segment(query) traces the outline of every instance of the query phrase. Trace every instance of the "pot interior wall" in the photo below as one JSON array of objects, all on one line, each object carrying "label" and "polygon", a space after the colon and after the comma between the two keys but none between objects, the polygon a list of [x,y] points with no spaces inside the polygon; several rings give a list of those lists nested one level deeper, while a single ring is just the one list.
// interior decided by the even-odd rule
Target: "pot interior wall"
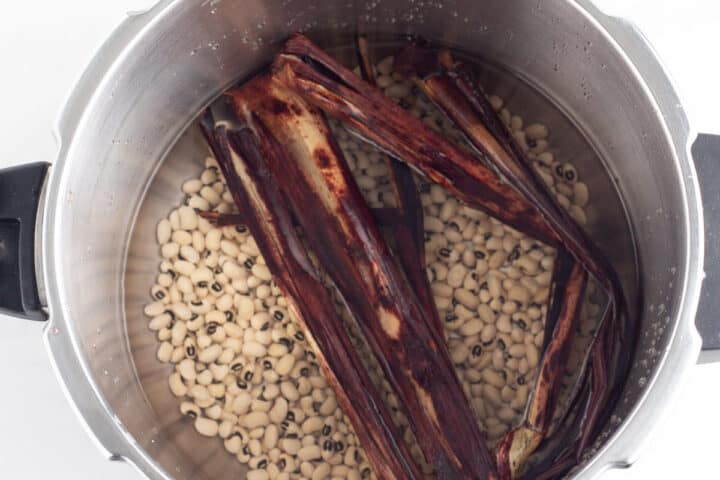
[{"label": "pot interior wall", "polygon": [[358,26],[373,38],[386,38],[390,34],[414,32],[457,48],[497,66],[487,70],[488,89],[507,97],[513,112],[550,125],[557,154],[573,161],[589,184],[594,206],[590,212],[591,228],[621,272],[629,299],[645,298],[636,305],[636,317],[643,325],[639,357],[612,427],[626,417],[650,379],[676,317],[685,268],[685,221],[681,186],[665,130],[620,53],[571,2],[553,0],[532,6],[522,0],[477,2],[472,0],[437,2],[391,1],[366,2],[229,1],[217,2],[176,1],[166,8],[122,58],[96,95],[84,129],[74,138],[69,161],[61,172],[64,191],[57,245],[63,253],[64,289],[61,293],[66,316],[74,320],[74,335],[100,391],[129,434],[170,477],[206,479],[236,476],[242,471],[218,440],[201,439],[179,414],[178,403],[167,387],[168,368],[155,361],[156,341],[142,313],[159,263],[154,224],[181,201],[180,184],[200,170],[206,152],[194,128],[180,137],[196,114],[230,84],[251,74],[269,60],[286,34],[302,29],[326,46],[345,46]]}]

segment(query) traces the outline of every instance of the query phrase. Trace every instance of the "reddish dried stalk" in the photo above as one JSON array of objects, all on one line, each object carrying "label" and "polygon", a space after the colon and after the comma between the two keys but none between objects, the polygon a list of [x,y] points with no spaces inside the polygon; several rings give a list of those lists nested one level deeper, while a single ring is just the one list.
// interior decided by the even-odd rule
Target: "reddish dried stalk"
[{"label": "reddish dried stalk", "polygon": [[[585,396],[579,438],[559,456],[573,451],[576,458],[595,435],[602,416],[617,396],[629,366],[632,338],[626,339],[624,334],[629,330],[624,299],[617,276],[603,255],[573,222],[564,223],[563,212],[553,212],[553,204],[543,200],[542,190],[533,190],[532,172],[524,171],[521,163],[508,163],[516,169],[510,172],[530,180],[521,184],[523,195],[504,184],[474,157],[459,150],[386,98],[377,90],[363,82],[302,36],[295,36],[286,45],[286,54],[276,58],[275,69],[286,84],[327,113],[348,123],[363,136],[403,161],[407,162],[433,180],[451,190],[469,204],[482,209],[519,230],[552,245],[564,244],[583,265],[598,278],[610,294],[611,306],[593,345],[589,374],[584,375],[582,390],[591,390],[594,394]],[[494,153],[512,152],[512,145],[503,141],[502,130],[494,129],[501,139]],[[331,77],[321,73],[320,68],[331,72]]]},{"label": "reddish dried stalk", "polygon": [[[393,215],[386,215],[376,209],[372,212],[385,233],[386,238],[399,259],[411,285],[422,304],[427,314],[431,315],[437,331],[443,336],[444,328],[434,301],[430,285],[426,273],[426,265],[424,231],[424,217],[421,199],[410,168],[406,165],[388,156],[383,156],[388,167],[397,205]],[[369,55],[367,39],[363,36],[357,36],[357,50],[359,63],[362,76],[370,85],[376,85],[375,71]]]},{"label": "reddish dried stalk", "polygon": [[[555,201],[533,168],[531,163],[489,103],[479,86],[471,82],[468,75],[459,75],[449,52],[444,51],[439,55],[412,43],[402,51],[396,62],[404,73],[412,76],[416,85],[465,135],[468,140],[515,188],[536,205],[546,219],[553,219],[555,225],[563,225],[557,229],[563,241],[567,241],[567,231],[580,232],[576,224]],[[501,477],[516,478],[523,469],[527,460],[548,433],[557,405],[557,399],[564,375],[578,315],[587,278],[586,272],[564,251],[564,247],[559,247],[552,282],[551,306],[546,319],[547,344],[524,423],[507,434],[496,448],[496,457]]]},{"label": "reddish dried stalk", "polygon": [[[473,81],[472,75],[463,64],[456,64],[447,50],[437,56],[428,50],[421,49],[415,45],[408,48],[403,56],[405,63],[419,75],[416,84],[466,135],[470,142],[527,198],[535,204],[565,245],[600,282],[609,294],[610,305],[592,347],[590,369],[582,373],[575,395],[579,394],[581,388],[588,388],[593,392],[587,398],[578,441],[574,442],[576,459],[597,431],[602,413],[608,411],[618,394],[630,365],[632,338],[625,338],[629,329],[625,299],[616,273],[608,260],[571,216],[556,202],[532,167],[532,164],[488,101],[480,85]],[[534,391],[536,396],[543,386],[539,383]],[[553,404],[547,413],[552,418]],[[555,380],[561,382],[561,376]]]},{"label": "reddish dried stalk", "polygon": [[587,279],[587,272],[563,250],[559,250],[553,277],[553,300],[548,317],[556,319],[550,340],[545,349],[532,396],[528,405],[525,419],[522,424],[506,434],[496,448],[496,460],[500,478],[507,479],[516,478],[522,472],[529,457],[538,447],[547,435],[552,421],[575,331],[577,317],[581,308],[583,294]]},{"label": "reddish dried stalk", "polygon": [[233,214],[216,212],[212,211],[201,211],[197,213],[203,218],[219,226],[230,226],[245,225],[245,219],[242,215],[238,214]]},{"label": "reddish dried stalk", "polygon": [[301,206],[295,209],[296,219],[303,229],[306,239],[356,317],[390,383],[405,408],[409,423],[428,462],[434,467],[438,479],[495,479],[493,461],[468,405],[443,341],[381,236],[322,114],[288,89],[274,75],[260,77],[227,94],[239,117],[255,111],[255,124],[262,123],[272,135],[277,145],[282,145],[282,155],[268,156],[270,169],[276,181],[283,186],[289,204]]},{"label": "reddish dried stalk", "polygon": [[[558,239],[532,205],[474,156],[451,144],[441,135],[426,127],[423,123],[387,98],[382,92],[363,81],[311,43],[306,37],[295,35],[286,44],[286,53],[276,57],[274,67],[279,77],[308,101],[328,114],[349,124],[354,130],[396,158],[401,160],[431,180],[447,188],[471,206],[481,209],[517,229],[528,233],[547,244],[556,245]],[[325,75],[304,62],[301,57],[309,58],[331,72],[339,81]]]},{"label": "reddish dried stalk", "polygon": [[227,132],[222,126],[215,130],[211,116],[206,116],[202,123],[203,131],[217,159],[243,220],[249,227],[278,286],[287,297],[290,310],[301,323],[318,362],[344,411],[349,417],[376,475],[383,479],[420,479],[421,475],[376,388],[364,369],[361,361],[333,308],[330,294],[321,282],[293,225],[289,208],[278,184],[270,174],[265,157],[273,154],[274,149],[262,141],[266,136],[261,137],[249,129]]}]

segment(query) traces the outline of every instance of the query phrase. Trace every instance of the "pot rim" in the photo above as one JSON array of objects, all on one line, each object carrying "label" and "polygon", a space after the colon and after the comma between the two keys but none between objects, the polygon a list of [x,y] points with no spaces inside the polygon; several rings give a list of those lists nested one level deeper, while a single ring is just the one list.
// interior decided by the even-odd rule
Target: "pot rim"
[{"label": "pot rim", "polygon": [[[587,21],[599,31],[622,53],[627,67],[643,87],[658,116],[665,119],[666,138],[675,153],[675,165],[682,182],[685,219],[686,265],[677,320],[667,348],[648,382],[648,386],[623,422],[591,459],[574,473],[572,477],[595,478],[610,468],[626,468],[635,461],[657,418],[665,414],[679,392],[687,370],[695,364],[701,347],[701,340],[694,323],[703,276],[704,241],[701,197],[690,150],[695,137],[670,76],[640,30],[627,20],[606,15],[588,0],[570,2]],[[61,284],[53,273],[61,264],[52,232],[60,228],[59,220],[64,198],[63,166],[72,155],[73,137],[105,87],[104,80],[122,61],[140,36],[172,9],[174,0],[162,0],[145,12],[131,14],[116,29],[96,53],[67,100],[55,128],[59,149],[51,171],[39,217],[42,221],[39,252],[38,283],[44,287],[49,318],[42,335],[53,366],[68,399],[90,435],[106,457],[111,460],[126,460],[149,479],[173,479],[141,447],[113,413],[94,380],[73,331],[73,322],[66,317]]]}]

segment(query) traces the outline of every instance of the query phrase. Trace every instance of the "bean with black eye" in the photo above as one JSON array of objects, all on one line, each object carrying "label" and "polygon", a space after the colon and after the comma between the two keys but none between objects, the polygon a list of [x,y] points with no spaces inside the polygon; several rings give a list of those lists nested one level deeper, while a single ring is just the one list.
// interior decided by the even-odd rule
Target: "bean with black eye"
[{"label": "bean with black eye", "polygon": [[566,163],[563,167],[563,172],[565,180],[569,183],[574,183],[577,179],[577,173],[574,166],[570,163]]},{"label": "bean with black eye", "polygon": [[[513,320],[512,323],[520,328],[520,329],[525,330],[527,329],[527,325],[525,321],[521,319],[517,319],[519,320]],[[518,307],[520,306],[519,304]]]}]

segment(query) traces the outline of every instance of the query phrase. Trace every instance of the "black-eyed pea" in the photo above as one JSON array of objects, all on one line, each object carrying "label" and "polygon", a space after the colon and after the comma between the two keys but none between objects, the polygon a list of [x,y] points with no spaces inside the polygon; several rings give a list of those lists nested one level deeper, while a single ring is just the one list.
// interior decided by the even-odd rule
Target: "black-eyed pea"
[{"label": "black-eyed pea", "polygon": [[223,365],[229,365],[234,358],[237,352],[234,348],[227,346],[223,351],[219,357],[217,358],[216,363]]},{"label": "black-eyed pea", "polygon": [[[154,331],[158,331],[162,329],[166,329],[172,322],[172,316],[168,313],[160,313],[155,316],[152,319],[149,323],[149,328]],[[154,308],[152,311],[153,312],[157,311]]]},{"label": "black-eyed pea", "polygon": [[498,111],[502,108],[503,102],[502,98],[496,95],[488,95],[488,100],[490,104],[495,111]]},{"label": "black-eyed pea", "polygon": [[546,151],[549,145],[549,143],[545,140],[526,140],[527,146],[528,144],[530,155],[538,155]]},{"label": "black-eyed pea", "polygon": [[504,303],[503,302],[501,309],[502,314],[511,315],[516,312],[518,307],[516,303],[512,301],[508,301]]},{"label": "black-eyed pea", "polygon": [[557,192],[569,198],[573,195],[573,191],[572,187],[567,184],[568,183],[558,181],[555,185]]},{"label": "black-eyed pea", "polygon": [[539,286],[535,280],[534,277],[524,276],[519,280],[521,285],[525,287],[530,293],[531,295],[535,293],[539,288]]},{"label": "black-eyed pea", "polygon": [[479,306],[479,300],[477,296],[470,291],[464,288],[457,288],[454,292],[454,296],[457,301],[466,308],[472,310],[476,310]]},{"label": "black-eyed pea", "polygon": [[526,357],[528,361],[528,365],[531,370],[537,367],[540,359],[540,353],[537,347],[533,345],[525,346],[526,352]]},{"label": "black-eyed pea", "polygon": [[176,366],[177,372],[181,375],[184,380],[193,381],[198,377],[195,368],[195,362],[191,359],[184,359]]},{"label": "black-eyed pea", "polygon": [[585,225],[587,222],[587,217],[584,211],[581,207],[575,205],[571,205],[569,209],[570,215],[581,225]]},{"label": "black-eyed pea", "polygon": [[199,372],[196,378],[197,383],[201,386],[205,386],[205,387],[211,384],[213,379],[212,374],[213,373],[206,369]]},{"label": "black-eyed pea", "polygon": [[505,356],[502,350],[496,349],[498,350],[493,350],[492,357],[492,364],[495,369],[498,370],[505,368]]},{"label": "black-eyed pea", "polygon": [[298,401],[300,394],[293,381],[285,381],[280,384],[281,392],[284,398],[291,402]]},{"label": "black-eyed pea", "polygon": [[495,312],[500,312],[501,308],[502,308],[503,302],[500,297],[496,297],[498,298],[492,298],[490,302],[488,304],[491,309]]},{"label": "black-eyed pea", "polygon": [[459,330],[462,335],[467,336],[475,335],[481,332],[484,327],[484,323],[478,318],[472,318],[463,323]]},{"label": "black-eyed pea", "polygon": [[476,317],[476,313],[470,310],[461,304],[458,304],[454,307],[453,312],[454,314],[461,323],[469,319]]},{"label": "black-eyed pea", "polygon": [[514,389],[512,389],[508,384],[501,389],[501,397],[503,401],[503,402],[507,403],[511,402],[514,398],[516,394]]},{"label": "black-eyed pea", "polygon": [[168,221],[170,225],[173,232],[176,231],[180,229],[180,225],[179,216],[177,209],[175,209],[170,213],[168,217]]},{"label": "black-eyed pea", "polygon": [[529,292],[521,285],[516,284],[511,288],[509,289],[507,294],[509,300],[525,304],[529,303],[531,297]]},{"label": "black-eyed pea", "polygon": [[424,226],[425,230],[430,232],[437,233],[442,233],[445,229],[443,222],[439,218],[430,216],[425,216],[424,221]]},{"label": "black-eyed pea", "polygon": [[489,250],[501,250],[503,246],[503,241],[502,237],[498,236],[493,236],[488,239],[485,243],[485,247]]},{"label": "black-eyed pea", "polygon": [[544,168],[538,168],[537,171],[538,174],[543,181],[548,187],[553,188],[555,183],[555,177]]},{"label": "black-eyed pea", "polygon": [[515,411],[511,408],[506,405],[497,410],[497,415],[500,420],[509,424],[514,420],[516,415]]},{"label": "black-eyed pea", "polygon": [[218,423],[214,420],[198,416],[195,420],[194,426],[197,432],[204,436],[211,437],[217,435],[218,429]]},{"label": "black-eyed pea", "polygon": [[219,365],[214,363],[208,366],[210,371],[211,371],[214,381],[221,382],[228,375],[229,371],[229,365]]},{"label": "black-eyed pea", "polygon": [[576,206],[580,207],[584,207],[588,204],[589,198],[589,192],[586,184],[582,182],[575,182],[573,185],[573,202]]},{"label": "black-eyed pea", "polygon": [[505,379],[496,371],[492,369],[484,369],[481,375],[483,380],[489,385],[496,387],[498,389],[502,388],[505,384]]},{"label": "black-eyed pea", "polygon": [[336,398],[334,395],[330,395],[321,405],[319,411],[320,414],[325,416],[330,415],[335,412],[338,406]]},{"label": "black-eyed pea", "polygon": [[[510,335],[512,341],[518,343],[524,343],[525,337],[523,330],[521,328],[517,328],[514,324],[514,327]],[[528,335],[527,339],[532,339],[532,337]]]},{"label": "black-eyed pea", "polygon": [[522,130],[523,126],[523,118],[517,115],[513,115],[511,118],[510,122],[510,126],[513,131],[518,131]]},{"label": "black-eyed pea", "polygon": [[482,379],[482,372],[478,370],[471,368],[467,368],[469,369],[464,370],[465,380],[466,378],[467,382],[474,383],[480,382]]},{"label": "black-eyed pea", "polygon": [[[483,386],[483,399],[496,407],[501,406],[503,402],[500,391],[503,385],[498,386],[488,383]],[[485,371],[491,371],[490,369]],[[487,411],[487,405],[486,408]]]},{"label": "black-eyed pea", "polygon": [[506,126],[509,127],[511,126],[511,119],[512,117],[509,111],[505,108],[501,108],[500,113],[500,115],[501,119]]},{"label": "black-eyed pea", "polygon": [[532,296],[532,303],[543,304],[547,302],[549,294],[549,288],[547,287],[541,287],[543,288],[539,288],[537,292]]},{"label": "black-eyed pea", "polygon": [[242,438],[240,434],[235,434],[232,431],[224,441],[224,446],[227,451],[233,454],[237,454],[241,450],[243,446],[243,442]]},{"label": "black-eyed pea", "polygon": [[215,403],[204,409],[205,416],[216,421],[219,421],[222,415],[222,408],[219,404]]},{"label": "black-eyed pea", "polygon": [[518,405],[523,407],[527,404],[529,393],[529,389],[528,385],[518,385],[516,392],[516,396],[515,400],[516,400]]},{"label": "black-eyed pea", "polygon": [[467,268],[463,264],[459,263],[454,265],[449,269],[447,277],[447,282],[448,286],[453,288],[457,288],[461,286],[468,272]]},{"label": "black-eyed pea", "polygon": [[526,356],[526,352],[527,348],[525,345],[521,344],[513,344],[515,345],[511,345],[508,349],[508,353],[513,357],[518,359],[523,358]]},{"label": "black-eyed pea", "polygon": [[222,398],[225,394],[225,385],[221,383],[211,383],[207,388],[208,392],[212,397],[217,398]]},{"label": "black-eyed pea", "polygon": [[564,195],[560,193],[556,194],[556,199],[559,205],[560,204],[563,208],[567,209],[566,210],[570,208],[570,202],[568,198]]},{"label": "black-eyed pea", "polygon": [[179,347],[175,347],[171,355],[170,362],[173,363],[177,363],[180,361],[184,358],[185,358],[185,354],[184,350],[182,346],[177,346]]},{"label": "black-eyed pea", "polygon": [[512,326],[511,319],[510,315],[506,314],[499,314],[497,318],[495,325],[497,327],[497,331],[503,333],[509,334],[512,330]]},{"label": "black-eyed pea", "polygon": [[178,372],[174,372],[169,376],[168,383],[171,391],[174,396],[179,397],[184,397],[187,393],[187,388],[183,382],[182,378]]},{"label": "black-eyed pea", "polygon": [[526,375],[530,370],[529,364],[527,360],[527,358],[521,358],[518,363],[518,373],[521,375]]},{"label": "black-eyed pea", "polygon": [[470,352],[459,342],[451,342],[448,347],[452,362],[457,365],[464,363],[468,357]]},{"label": "black-eyed pea", "polygon": [[455,248],[461,251],[465,246],[463,237],[460,231],[453,228],[447,228],[444,233],[449,242],[456,245]]},{"label": "black-eyed pea", "polygon": [[492,272],[494,273],[488,276],[487,283],[488,291],[491,297],[496,299],[500,297],[502,294],[501,282],[500,278],[497,274],[497,272]]}]

